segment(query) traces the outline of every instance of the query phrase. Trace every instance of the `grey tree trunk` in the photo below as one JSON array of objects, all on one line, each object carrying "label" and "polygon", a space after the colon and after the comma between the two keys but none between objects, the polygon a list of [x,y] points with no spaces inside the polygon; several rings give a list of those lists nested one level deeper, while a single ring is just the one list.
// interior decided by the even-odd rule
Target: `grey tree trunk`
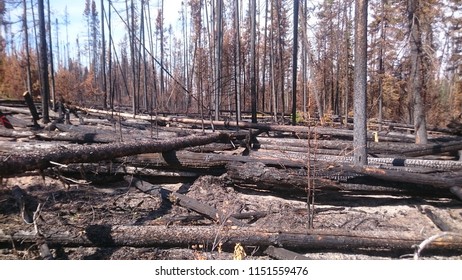
[{"label": "grey tree trunk", "polygon": [[23,30],[25,37],[25,41],[26,61],[27,65],[26,65],[27,85],[27,90],[32,96],[32,87],[30,57],[29,36],[28,32],[27,17],[27,4],[26,0],[23,0]]},{"label": "grey tree trunk", "polygon": [[299,11],[299,1],[294,1],[293,6],[294,11],[293,18],[294,22],[293,33],[293,54],[292,61],[293,59],[292,74],[292,96],[293,94],[292,101],[292,124],[296,126],[297,112],[297,97],[296,99],[297,93],[297,76],[298,46],[298,33]]},{"label": "grey tree trunk", "polygon": [[354,153],[354,164],[357,166],[367,165],[367,116],[366,112],[367,96],[367,0],[355,0],[355,45],[354,88],[354,137],[353,141]]},{"label": "grey tree trunk", "polygon": [[[274,41],[274,33],[273,28],[271,28],[270,33],[270,70],[271,76],[270,74],[271,86],[272,108],[274,121],[277,122],[277,117],[278,105],[276,93],[275,74],[275,64],[276,62],[275,57],[276,55]],[[271,12],[272,14],[272,9],[274,9],[274,5],[272,3],[271,6]]]},{"label": "grey tree trunk", "polygon": [[382,130],[383,114],[383,76],[385,71],[384,68],[384,59],[386,32],[386,23],[385,25],[386,20],[384,7],[387,5],[386,0],[383,0],[381,4],[382,8],[382,21],[380,25],[380,29],[381,35],[380,39],[379,58],[378,57],[379,63],[378,67],[379,79],[378,84],[379,90],[378,88],[379,93],[378,100],[378,120],[379,124],[378,129],[380,131]]},{"label": "grey tree trunk", "polygon": [[427,141],[426,118],[423,97],[422,60],[423,53],[422,44],[422,34],[420,26],[418,7],[419,5],[419,0],[408,0],[408,15],[410,34],[409,43],[410,41],[411,69],[409,84],[409,91],[413,96],[413,101],[414,109],[413,113],[414,117],[415,137],[415,144],[427,144],[428,140]]},{"label": "grey tree trunk", "polygon": [[302,13],[302,45],[301,49],[302,55],[301,61],[302,61],[302,78],[303,106],[303,113],[306,118],[308,111],[309,98],[308,91],[307,82],[309,79],[307,63],[308,59],[308,53],[309,49],[307,48],[308,44],[306,44],[307,40],[306,36],[307,36],[306,32],[307,28],[308,15],[307,0],[304,0],[303,4]]},{"label": "grey tree trunk", "polygon": [[50,63],[49,61],[50,66],[50,70],[51,88],[51,100],[52,110],[56,109],[55,105],[56,103],[56,99],[55,84],[54,69],[53,46],[51,32],[51,19],[50,4],[50,0],[47,0],[47,8],[48,18],[47,25],[48,31],[49,47]]},{"label": "grey tree trunk", "polygon": [[221,97],[222,86],[221,79],[222,56],[223,40],[223,0],[217,0],[216,11],[217,21],[215,33],[216,39],[216,79],[215,102],[215,120],[219,120],[220,109]]},{"label": "grey tree trunk", "polygon": [[114,88],[113,83],[112,62],[112,39],[111,8],[112,10],[111,4],[112,6],[111,0],[108,0],[108,18],[107,22],[108,28],[108,72],[109,92],[109,101],[110,103],[109,108],[113,109],[114,107]]},{"label": "grey tree trunk", "polygon": [[256,68],[256,0],[251,0],[250,4],[251,4],[250,8],[251,18],[251,52],[250,56],[251,62],[250,78],[251,86],[251,105],[252,123],[257,123],[257,94],[256,75],[257,77]]},{"label": "grey tree trunk", "polygon": [[107,107],[107,90],[106,69],[106,46],[104,18],[105,11],[104,6],[104,0],[101,0],[101,53],[101,65],[102,69],[101,70],[102,80],[103,102],[103,108],[106,109]]},{"label": "grey tree trunk", "polygon": [[[351,60],[350,51],[349,52],[351,43],[349,36],[345,36],[345,40],[344,44],[345,54],[344,62],[345,64],[345,75],[344,82],[345,80],[344,109],[344,124],[347,125],[348,123],[349,108],[350,82],[350,58]],[[345,29],[345,33],[349,35],[351,31],[350,27],[351,27],[349,22],[350,20],[349,16],[351,7],[346,1],[345,4],[344,13]]]},{"label": "grey tree trunk", "polygon": [[[163,67],[164,63],[164,51],[165,53],[164,46],[164,1],[162,0],[161,3],[161,13],[160,31],[159,29],[160,35],[160,59],[162,67]],[[161,68],[160,73],[160,95],[162,99],[162,104],[165,105],[165,85],[164,72]]]},{"label": "grey tree trunk", "polygon": [[261,80],[262,84],[261,91],[262,105],[262,109],[264,112],[270,110],[267,110],[266,93],[266,89],[267,87],[265,82],[266,80],[267,58],[268,26],[268,0],[265,0],[265,6],[264,11],[265,15],[264,18],[264,27],[263,44],[262,63]]},{"label": "grey tree trunk", "polygon": [[236,120],[238,123],[241,119],[241,61],[240,57],[241,53],[240,34],[240,28],[239,5],[239,1],[235,1],[235,7],[234,5],[235,12],[234,16],[235,26],[235,54],[234,61],[235,65],[234,69],[235,73],[235,91],[236,113]]}]

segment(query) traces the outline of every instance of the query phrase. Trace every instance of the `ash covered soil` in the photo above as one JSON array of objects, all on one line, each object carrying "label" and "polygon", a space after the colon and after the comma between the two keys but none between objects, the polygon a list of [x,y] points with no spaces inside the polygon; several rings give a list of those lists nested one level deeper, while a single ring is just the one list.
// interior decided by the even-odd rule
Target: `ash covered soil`
[{"label": "ash covered soil", "polygon": [[[13,178],[3,178],[0,190],[0,234],[7,235],[16,232],[35,232],[34,224],[26,215],[32,215],[40,203],[40,214],[36,219],[35,224],[44,236],[55,233],[58,229],[77,236],[85,234],[85,229],[90,225],[122,225],[145,226],[152,225],[168,227],[173,233],[177,226],[191,225],[199,227],[208,227],[217,223],[195,212],[175,204],[167,203],[158,195],[142,192],[127,181],[116,179],[98,184],[62,177],[52,178],[48,176],[31,175]],[[428,237],[442,232],[425,213],[431,212],[436,214],[454,229],[462,233],[462,202],[447,197],[433,198],[423,198],[400,195],[377,195],[342,192],[316,192],[313,225],[315,229],[338,229],[360,231],[371,231],[416,232]],[[222,213],[264,213],[264,216],[242,220],[252,228],[272,230],[287,230],[302,231],[307,229],[308,213],[306,197],[290,194],[278,195],[274,193],[258,191],[229,184],[225,175],[219,177],[206,175],[188,183],[157,184],[171,191],[177,191],[215,208]],[[223,250],[210,244],[190,244],[186,247],[122,247],[56,246],[50,247],[54,259],[131,259],[165,260],[170,259],[233,259],[235,255],[232,250]],[[305,250],[298,253],[312,259],[395,259],[412,257],[413,249],[409,248],[407,252],[372,251],[338,252],[331,250]],[[0,259],[41,259],[37,245],[24,246],[18,242],[4,243],[0,249]],[[264,253],[264,249],[257,246],[244,246],[246,254],[245,259],[272,259]],[[25,211],[21,211],[12,191],[16,186],[25,192]],[[449,254],[423,255],[425,259],[462,259],[462,252]]]}]

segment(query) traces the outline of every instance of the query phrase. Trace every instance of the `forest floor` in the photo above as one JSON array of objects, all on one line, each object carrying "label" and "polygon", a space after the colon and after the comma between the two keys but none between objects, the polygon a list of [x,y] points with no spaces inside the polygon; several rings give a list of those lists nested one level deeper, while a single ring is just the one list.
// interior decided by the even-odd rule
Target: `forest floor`
[{"label": "forest floor", "polygon": [[[2,233],[22,231],[34,232],[34,225],[25,222],[11,193],[11,188],[18,185],[28,193],[32,213],[39,200],[42,204],[39,223],[40,231],[45,235],[62,231],[72,235],[85,234],[85,230],[88,225],[159,225],[167,227],[174,233],[176,226],[189,225],[200,227],[210,226],[213,222],[178,205],[163,206],[161,197],[144,193],[124,181],[95,185],[64,184],[59,180],[38,176],[27,176],[4,180],[0,194],[0,220],[2,220]],[[426,209],[436,213],[460,232],[462,228],[462,203],[449,198],[421,198],[393,195],[354,195],[330,193],[318,196],[313,224],[316,229],[338,229],[359,231],[402,232],[417,232],[425,236],[437,235],[441,230],[424,214]],[[241,191],[227,186],[223,178],[205,175],[191,183],[162,184],[163,187],[175,191],[179,190],[196,199],[223,211],[236,212],[243,208],[248,212],[263,212],[267,214],[250,225],[255,228],[273,228],[297,231],[307,230],[308,219],[306,198],[300,197],[282,197],[269,193],[261,193],[253,191]],[[212,252],[212,244],[190,244],[189,248],[129,247],[63,247],[53,249],[54,259],[233,259],[233,252],[219,252],[215,248]],[[391,253],[385,246],[379,251],[366,249],[353,251],[317,250],[306,250],[298,252],[311,259],[388,259],[411,258],[414,252],[412,248]],[[36,246],[24,247],[16,243],[13,249],[2,249],[0,259],[40,259],[39,252]],[[245,248],[248,259],[270,259],[256,246],[250,246]],[[423,259],[462,259],[462,253],[442,254],[423,254]]]},{"label": "forest floor", "polygon": [[[41,171],[31,171],[2,178],[0,189],[0,259],[42,259],[49,249],[49,255],[45,258],[78,260],[87,259],[134,259],[167,260],[230,259],[237,258],[266,260],[294,258],[303,259],[346,259],[351,260],[374,259],[411,259],[415,257],[418,244],[434,236],[447,234],[454,243],[446,244],[443,236],[438,239],[442,247],[422,248],[418,255],[419,259],[462,259],[461,237],[462,225],[462,201],[447,190],[427,193],[356,191],[341,187],[325,190],[321,188],[315,192],[314,204],[309,207],[306,194],[295,190],[280,192],[274,189],[264,189],[233,181],[227,172],[204,172],[196,176],[142,176],[151,187],[185,195],[189,198],[218,211],[222,217],[230,218],[232,214],[255,213],[238,218],[246,230],[255,231],[255,237],[265,237],[265,233],[302,233],[309,237],[315,233],[326,233],[326,237],[318,237],[320,245],[298,247],[295,241],[274,242],[265,240],[252,242],[243,237],[241,243],[227,238],[228,231],[241,230],[239,226],[206,215],[178,203],[172,203],[157,193],[140,189],[122,173],[102,174],[91,174],[91,180],[84,174],[62,172],[57,166]],[[163,240],[144,243],[135,236],[126,243],[116,238],[114,229],[120,225],[143,231],[142,236],[156,235],[156,228],[171,234],[171,243]],[[39,143],[50,146],[50,142],[41,142],[34,138],[22,138],[1,136],[0,141],[3,146],[1,154],[6,161],[11,152],[6,150],[14,143],[16,149],[27,148],[28,143],[37,149]],[[97,225],[110,227],[108,234],[113,243],[109,245],[91,238],[90,230]],[[386,237],[389,232],[390,237],[377,246],[368,245],[375,235]],[[212,230],[213,239],[189,237],[189,228],[205,236]],[[274,248],[290,249],[289,253],[271,253]],[[406,235],[417,236],[413,245],[409,245]],[[362,237],[349,242],[348,234]],[[308,227],[310,216],[313,212],[312,228]],[[177,235],[188,240],[175,242]],[[64,142],[54,141],[54,145],[65,146]],[[401,244],[400,233],[406,241]],[[363,238],[369,242],[362,246]],[[79,240],[86,241],[79,245]]]}]

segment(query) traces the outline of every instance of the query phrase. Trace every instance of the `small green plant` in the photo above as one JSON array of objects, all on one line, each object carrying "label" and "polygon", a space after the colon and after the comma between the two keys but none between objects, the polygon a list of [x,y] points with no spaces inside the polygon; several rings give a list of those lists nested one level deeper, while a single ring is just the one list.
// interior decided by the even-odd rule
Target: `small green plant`
[{"label": "small green plant", "polygon": [[[296,113],[295,120],[296,118],[296,123],[298,123],[305,122],[305,118],[303,112],[297,111]],[[292,113],[291,116],[292,118]]]}]

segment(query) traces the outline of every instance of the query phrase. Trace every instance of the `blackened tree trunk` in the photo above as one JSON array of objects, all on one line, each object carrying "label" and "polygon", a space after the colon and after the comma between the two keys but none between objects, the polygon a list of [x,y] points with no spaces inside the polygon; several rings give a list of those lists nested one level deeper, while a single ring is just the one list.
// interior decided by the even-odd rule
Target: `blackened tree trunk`
[{"label": "blackened tree trunk", "polygon": [[234,18],[235,24],[234,28],[235,36],[235,52],[234,56],[235,86],[236,120],[238,123],[241,119],[241,62],[240,55],[241,57],[240,28],[239,5],[239,1],[235,1],[234,8]]},{"label": "blackened tree trunk", "polygon": [[113,143],[98,145],[83,145],[71,147],[64,150],[35,152],[32,154],[23,153],[17,154],[12,154],[0,157],[0,176],[9,175],[15,175],[38,169],[42,170],[51,166],[55,163],[65,164],[79,162],[94,162],[132,155],[147,153],[157,153],[204,145],[218,141],[224,142],[229,141],[229,135],[222,133],[217,133],[200,136],[191,136],[176,138],[170,140],[134,141],[119,143]]},{"label": "blackened tree trunk", "polygon": [[108,59],[108,72],[109,78],[108,76],[109,90],[109,108],[113,109],[114,101],[114,88],[113,83],[112,62],[112,39],[111,8],[112,10],[111,4],[112,6],[111,0],[108,0],[108,17],[107,21],[108,29]]},{"label": "blackened tree trunk", "polygon": [[[284,122],[285,111],[286,107],[286,101],[284,87],[284,75],[285,77],[284,68],[284,48],[283,50],[284,40],[283,35],[282,28],[281,24],[277,24],[278,36],[277,40],[278,44],[278,60],[279,74],[278,72],[279,78],[279,83],[281,98],[281,106],[280,106],[282,110],[281,117],[282,122]],[[282,3],[279,1],[274,1],[276,2],[275,9],[276,7],[277,18],[277,22],[280,23],[282,22]]]},{"label": "blackened tree trunk", "polygon": [[[161,10],[159,16],[159,23],[158,21],[159,26],[159,30],[158,31],[160,35],[160,59],[162,67],[163,67],[164,63],[165,50],[164,45],[164,0],[162,0],[161,3]],[[163,69],[160,69],[160,89],[161,103],[164,107],[165,103],[165,94],[166,96],[165,87],[165,78]]]},{"label": "blackened tree trunk", "polygon": [[251,5],[250,9],[251,17],[251,55],[250,53],[251,65],[250,77],[251,87],[251,105],[252,123],[257,123],[257,92],[256,75],[257,77],[256,68],[256,0],[251,0]]},{"label": "blackened tree trunk", "polygon": [[128,16],[127,17],[127,22],[130,23],[129,17],[131,20],[131,25],[129,24],[129,35],[131,59],[132,81],[133,98],[132,101],[133,113],[135,116],[138,112],[138,96],[136,80],[137,78],[137,68],[136,63],[137,65],[136,56],[136,40],[135,38],[136,34],[135,29],[136,31],[135,18],[135,9],[133,0],[131,0],[130,5],[130,14],[127,9]]},{"label": "blackened tree trunk", "polygon": [[104,0],[101,0],[101,46],[101,68],[102,66],[101,73],[102,80],[103,102],[103,108],[106,109],[107,107],[107,90],[106,69],[106,49],[105,32],[104,17],[105,13],[104,4]]},{"label": "blackened tree trunk", "polygon": [[51,88],[51,100],[52,110],[55,110],[56,98],[55,84],[54,69],[53,46],[51,32],[51,19],[50,4],[50,0],[47,0],[47,9],[48,17],[47,26],[48,30],[49,48],[50,68]]},{"label": "blackened tree trunk", "polygon": [[378,100],[378,119],[379,125],[378,127],[380,132],[382,130],[383,114],[383,79],[385,71],[384,68],[384,60],[386,33],[386,28],[387,24],[386,23],[387,19],[385,15],[385,6],[388,5],[387,0],[382,0],[381,7],[382,5],[382,18],[380,26],[380,30],[381,34],[380,41],[378,63],[379,63],[378,68],[379,79],[378,84],[379,90],[378,88],[379,93]]},{"label": "blackened tree trunk", "polygon": [[266,92],[267,85],[265,81],[267,80],[266,75],[267,60],[268,32],[268,0],[265,0],[265,6],[264,13],[265,13],[263,42],[263,51],[261,60],[262,60],[261,82],[262,84],[261,91],[262,109],[264,112],[269,111],[267,108],[266,95],[265,97],[267,90]]},{"label": "blackened tree trunk", "polygon": [[[344,37],[344,67],[345,71],[344,82],[344,124],[347,125],[348,123],[349,108],[350,84],[351,73],[350,68],[350,59],[351,61],[350,50],[351,44],[350,35]],[[351,30],[350,19],[350,15],[351,7],[347,1],[345,1],[344,10],[343,12],[344,14],[345,29],[344,34],[350,34]]]},{"label": "blackened tree trunk", "polygon": [[415,144],[427,144],[427,138],[426,121],[423,97],[423,81],[422,72],[423,64],[422,59],[423,55],[422,42],[422,34],[419,17],[421,13],[419,7],[419,0],[408,0],[408,20],[410,35],[409,41],[410,43],[411,69],[409,84],[410,93],[413,95],[415,138]]},{"label": "blackened tree trunk", "polygon": [[297,100],[296,102],[297,90],[297,71],[298,49],[298,32],[299,10],[299,1],[294,1],[293,7],[294,9],[294,13],[293,17],[294,21],[293,34],[293,53],[292,86],[292,124],[296,126],[296,121],[297,117],[296,115],[297,111],[296,108]]},{"label": "blackened tree trunk", "polygon": [[44,0],[38,0],[39,29],[40,49],[40,64],[41,72],[40,70],[41,78],[40,76],[41,84],[42,110],[42,123],[50,123],[49,114],[49,109],[50,89],[48,77],[48,66],[47,49],[46,32],[45,21]]},{"label": "blackened tree trunk", "polygon": [[357,166],[367,165],[367,116],[366,112],[367,96],[366,92],[367,88],[367,0],[355,0],[355,46],[354,87],[354,137],[353,141],[354,149],[354,164]]},{"label": "blackened tree trunk", "polygon": [[219,120],[220,110],[221,97],[222,93],[222,63],[223,41],[223,0],[217,0],[216,5],[216,14],[217,20],[215,33],[216,43],[215,47],[216,47],[216,79],[215,102],[215,120]]},{"label": "blackened tree trunk", "polygon": [[30,56],[29,38],[27,20],[27,4],[26,0],[23,0],[23,30],[25,38],[25,42],[26,60],[26,64],[27,86],[27,90],[31,96],[32,94],[32,84]]}]

